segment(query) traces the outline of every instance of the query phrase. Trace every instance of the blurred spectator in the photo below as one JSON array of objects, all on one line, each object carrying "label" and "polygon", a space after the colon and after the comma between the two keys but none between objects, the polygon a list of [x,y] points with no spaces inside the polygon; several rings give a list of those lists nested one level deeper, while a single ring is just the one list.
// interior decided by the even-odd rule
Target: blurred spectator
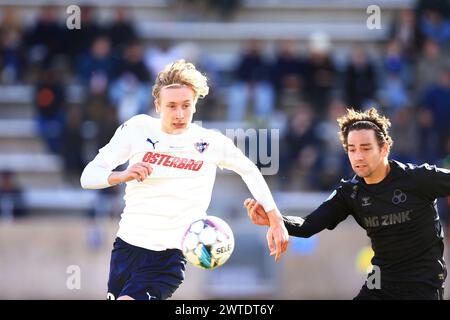
[{"label": "blurred spectator", "polygon": [[168,2],[171,6],[171,10],[178,21],[199,21],[204,20],[206,13],[206,4],[205,0],[168,0]]},{"label": "blurred spectator", "polygon": [[388,75],[398,77],[406,83],[408,79],[406,79],[407,73],[407,63],[403,55],[398,42],[396,41],[389,41],[386,47],[385,55],[384,60],[384,64],[385,70]]},{"label": "blurred spectator", "polygon": [[[208,74],[208,85],[218,86],[219,85],[223,85],[222,77],[218,70],[218,68],[214,61],[203,51],[200,45],[194,42],[183,41],[178,43],[177,45],[173,47],[173,50],[179,54],[179,56],[199,67],[202,72]],[[210,95],[215,93],[211,91],[208,95],[208,100],[210,99]]]},{"label": "blurred spectator", "polygon": [[426,90],[421,101],[421,106],[430,112],[431,120],[429,126],[437,133],[437,157],[443,157],[445,154],[445,146],[447,139],[450,135],[450,128],[449,124],[450,114],[450,68],[446,67],[439,72],[439,82]]},{"label": "blurred spectator", "polygon": [[447,138],[445,144],[445,150],[444,155],[445,153],[445,158],[443,160],[443,164],[446,168],[450,169],[450,136],[447,136]]},{"label": "blurred spectator", "polygon": [[67,37],[68,41],[64,42],[67,47],[68,53],[71,59],[74,63],[73,68],[76,69],[76,62],[80,55],[88,54],[94,40],[101,36],[106,36],[106,31],[99,25],[95,16],[95,11],[93,7],[89,6],[84,6],[80,8],[81,12],[81,28],[72,30],[66,29],[65,33]]},{"label": "blurred spectator", "polygon": [[[234,14],[239,7],[242,0],[169,0],[169,3],[172,5],[178,19],[184,21],[205,21],[209,17],[215,20],[218,18],[223,21],[229,21],[233,19]],[[213,13],[214,17],[211,17]]]},{"label": "blurred spectator", "polygon": [[23,194],[23,190],[17,183],[14,176],[13,172],[9,171],[4,171],[0,173],[0,218],[5,220],[10,221],[16,218],[21,218],[26,215],[26,211],[24,207]]},{"label": "blurred spectator", "polygon": [[[99,140],[102,138],[104,133],[100,132],[104,121],[107,121],[108,111],[112,108],[110,98],[109,100],[108,92],[102,92],[100,93],[91,93],[87,96],[85,101],[82,105],[81,111],[82,117],[81,130],[83,139],[83,143],[85,146],[83,156],[83,160],[92,159],[98,151],[99,148],[103,146],[99,144]],[[108,137],[111,139],[112,135]]]},{"label": "blurred spectator", "polygon": [[111,55],[111,45],[110,41],[107,37],[101,36],[93,41],[90,51],[82,55],[79,59],[77,72],[80,79],[82,81],[87,85],[92,93],[101,93],[105,92],[112,74],[113,67],[113,63]]},{"label": "blurred spectator", "polygon": [[228,105],[228,120],[233,121],[241,121],[245,120],[249,103],[254,103],[254,112],[255,116],[260,119],[269,119],[274,109],[274,91],[270,81],[270,65],[263,55],[260,41],[256,40],[251,40],[246,43],[245,51],[240,57],[236,68],[234,71],[234,81],[229,88]]},{"label": "blurred spectator", "polygon": [[144,61],[148,69],[152,75],[157,75],[167,64],[171,63],[176,60],[184,58],[181,53],[176,46],[172,47],[171,46],[168,40],[161,40],[158,46],[153,46],[147,49],[145,53]]},{"label": "blurred spectator", "polygon": [[112,75],[112,79],[115,80],[127,74],[131,74],[140,82],[150,85],[151,75],[147,69],[145,64],[143,60],[143,50],[141,44],[137,39],[128,43],[124,48],[123,54],[121,58],[115,65],[114,71]]},{"label": "blurred spectator", "polygon": [[114,76],[114,80],[111,85],[109,92],[110,100],[117,109],[118,119],[120,123],[125,121],[135,115],[142,113],[148,113],[148,109],[151,101],[150,75],[143,61],[143,54],[140,42],[136,41],[129,44],[125,49],[123,58],[118,64]]},{"label": "blurred spectator", "polygon": [[419,16],[423,15],[426,11],[431,11],[440,12],[445,16],[443,17],[448,18],[450,14],[450,2],[447,0],[417,0],[416,3],[416,8],[417,16]]},{"label": "blurred spectator", "polygon": [[65,92],[63,87],[60,82],[54,69],[51,68],[44,71],[39,82],[35,88],[34,103],[37,115],[37,122],[40,135],[46,143],[49,151],[56,154],[60,154],[62,145],[62,134],[65,122],[65,116],[64,112],[65,104]]},{"label": "blurred spectator", "polygon": [[414,117],[414,110],[410,107],[400,108],[396,113],[391,116],[392,124],[391,134],[394,142],[394,147],[392,150],[392,158],[402,162],[416,162],[418,158],[416,158],[418,147],[418,143],[410,143],[413,141],[419,141],[417,133],[417,126]]},{"label": "blurred spectator", "polygon": [[406,60],[402,55],[399,44],[395,41],[390,41],[387,46],[384,61],[384,72],[383,87],[385,103],[388,108],[396,109],[404,106],[408,104],[408,98],[407,84],[410,80],[409,73]]},{"label": "blurred spectator", "polygon": [[317,186],[320,190],[329,191],[341,179],[340,177],[347,175],[348,161],[346,153],[345,153],[338,135],[335,133],[339,132],[339,126],[336,119],[342,116],[346,113],[346,105],[340,100],[333,100],[328,107],[326,118],[317,124],[316,131],[317,137],[320,141],[320,143],[319,170],[316,172]]},{"label": "blurred spectator", "polygon": [[408,61],[412,62],[414,61],[418,51],[422,46],[422,35],[419,28],[416,17],[415,12],[410,8],[401,8],[397,16],[393,19],[393,23],[391,29],[390,39],[396,41],[399,45],[403,56],[405,56]]},{"label": "blurred spectator", "polygon": [[309,100],[319,117],[325,117],[326,107],[329,103],[332,91],[335,85],[336,77],[337,76],[335,67],[331,59],[330,53],[331,45],[328,35],[320,32],[312,34],[309,40],[309,56],[306,65],[305,90],[308,94]]},{"label": "blurred spectator", "polygon": [[107,107],[104,114],[104,119],[99,123],[97,141],[97,149],[98,149],[106,145],[111,139],[119,125],[120,124],[118,119],[117,112],[117,108],[111,107]]},{"label": "blurred spectator", "polygon": [[137,41],[137,35],[131,19],[130,18],[126,8],[124,7],[119,7],[115,9],[114,18],[112,22],[108,28],[108,34],[111,41],[115,48],[117,48],[119,54],[121,54],[128,43]]},{"label": "blurred spectator", "polygon": [[285,137],[285,146],[280,165],[281,176],[286,175],[290,180],[291,188],[307,190],[317,189],[317,180],[315,168],[318,163],[320,141],[317,136],[314,110],[308,104],[304,103],[297,107],[295,113],[289,123],[288,131]]},{"label": "blurred spectator", "polygon": [[304,85],[304,67],[300,58],[296,50],[296,44],[294,40],[285,40],[280,41],[274,63],[272,67],[272,75],[273,85],[276,92],[276,105],[280,107],[277,108],[285,111],[289,110],[292,105],[297,105],[301,100],[302,89]]},{"label": "blurred spectator", "polygon": [[279,99],[277,103],[277,109],[285,113],[289,117],[294,113],[297,106],[306,100],[306,95],[303,89],[301,80],[297,76],[290,74],[292,75],[287,75],[284,79],[284,83],[279,93]]},{"label": "blurred spectator", "polygon": [[356,110],[362,110],[368,103],[374,99],[376,91],[376,79],[375,68],[368,58],[366,51],[362,47],[358,47],[352,50],[350,62],[345,72],[345,92],[346,100],[349,106]]},{"label": "blurred spectator", "polygon": [[447,62],[445,57],[441,53],[441,49],[435,41],[429,39],[425,41],[420,59],[419,58],[416,65],[415,80],[415,84],[414,88],[418,94],[422,92],[433,84],[437,82],[439,73],[441,69],[445,66]]},{"label": "blurred spectator", "polygon": [[3,11],[2,20],[0,24],[0,82],[7,84],[17,83],[17,82],[22,80],[25,64],[25,60],[22,41],[22,29],[17,17],[14,9],[8,8]]},{"label": "blurred spectator", "polygon": [[206,0],[208,3],[209,7],[213,9],[218,15],[221,19],[221,20],[225,20],[229,21],[233,18],[234,14],[240,5],[241,0]]},{"label": "blurred spectator", "polygon": [[430,110],[424,108],[420,108],[417,113],[418,135],[418,162],[423,162],[434,163],[438,157],[438,135],[437,131],[433,128],[433,116]]},{"label": "blurred spectator", "polygon": [[83,120],[86,120],[90,130],[85,138],[95,138],[98,132],[97,127],[104,117],[105,108],[109,105],[108,96],[108,90],[114,67],[113,60],[111,53],[111,44],[109,39],[104,36],[100,36],[93,41],[90,52],[81,56],[78,62],[78,77],[86,88],[87,95],[85,104],[83,102]]},{"label": "blurred spectator", "polygon": [[448,44],[450,40],[450,22],[443,17],[441,12],[432,10],[426,10],[422,15],[420,21],[420,29],[425,38],[431,39],[435,41],[444,49],[448,49]]},{"label": "blurred spectator", "polygon": [[119,123],[122,123],[133,116],[142,113],[147,113],[150,106],[151,98],[151,92],[148,85],[139,81],[133,74],[127,73],[112,83],[109,93],[111,101],[117,109]]},{"label": "blurred spectator", "polygon": [[79,185],[79,178],[85,165],[83,161],[84,148],[84,141],[82,136],[81,127],[82,114],[80,109],[76,107],[72,107],[68,109],[66,117],[67,119],[62,136],[63,144],[61,156],[62,155],[64,163],[64,172],[67,179],[69,181],[75,185]]},{"label": "blurred spectator", "polygon": [[33,63],[37,63],[45,68],[50,66],[55,56],[64,52],[66,40],[64,41],[64,29],[59,22],[57,18],[57,7],[48,6],[41,9],[38,20],[35,25],[28,30],[25,37],[25,42],[28,48],[28,59]]}]

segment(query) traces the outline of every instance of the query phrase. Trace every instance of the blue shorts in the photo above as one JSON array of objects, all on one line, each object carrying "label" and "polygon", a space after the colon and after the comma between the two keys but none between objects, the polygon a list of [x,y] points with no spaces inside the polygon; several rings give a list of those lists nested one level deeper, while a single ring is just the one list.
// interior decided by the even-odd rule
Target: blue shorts
[{"label": "blue shorts", "polygon": [[166,299],[170,297],[184,280],[184,276],[186,261],[180,249],[169,249],[162,251],[154,251],[139,247],[129,244],[117,237],[114,243],[111,257],[107,299],[117,299],[118,297],[127,295],[137,300]]}]

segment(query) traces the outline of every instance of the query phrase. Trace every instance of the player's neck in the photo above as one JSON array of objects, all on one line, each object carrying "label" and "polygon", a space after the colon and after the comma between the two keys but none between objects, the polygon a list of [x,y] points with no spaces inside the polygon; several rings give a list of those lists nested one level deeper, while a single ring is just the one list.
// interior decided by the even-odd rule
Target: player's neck
[{"label": "player's neck", "polygon": [[387,158],[386,157],[383,161],[377,168],[370,176],[364,177],[364,180],[366,184],[375,184],[379,183],[385,179],[389,173],[391,168],[389,162]]}]

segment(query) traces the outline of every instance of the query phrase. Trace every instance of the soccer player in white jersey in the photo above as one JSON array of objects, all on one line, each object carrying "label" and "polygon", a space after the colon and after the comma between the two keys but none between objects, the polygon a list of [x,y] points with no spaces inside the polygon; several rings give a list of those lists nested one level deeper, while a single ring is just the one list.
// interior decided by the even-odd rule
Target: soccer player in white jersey
[{"label": "soccer player in white jersey", "polygon": [[[156,112],[160,115],[160,119],[145,115],[134,116],[119,127],[110,141],[85,168],[81,177],[81,187],[88,189],[100,189],[126,182],[125,204],[111,256],[108,295],[108,299],[168,299],[183,281],[186,261],[180,249],[183,232],[192,221],[205,217],[210,201],[217,167],[233,170],[241,176],[255,199],[262,204],[270,220],[270,230],[267,236],[270,253],[278,260],[287,247],[288,234],[265,180],[255,165],[226,137],[217,131],[205,129],[192,123],[198,98],[204,98],[208,93],[207,78],[198,71],[193,64],[180,60],[168,65],[158,74],[153,90]],[[125,171],[112,171],[118,166],[129,161],[129,165]]]}]

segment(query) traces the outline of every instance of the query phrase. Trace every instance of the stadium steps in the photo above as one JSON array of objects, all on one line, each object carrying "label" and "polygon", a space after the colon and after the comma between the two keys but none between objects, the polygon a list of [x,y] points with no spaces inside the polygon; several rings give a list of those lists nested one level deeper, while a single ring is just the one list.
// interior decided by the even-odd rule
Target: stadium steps
[{"label": "stadium steps", "polygon": [[8,137],[0,136],[0,149],[2,150],[2,154],[15,154],[25,151],[35,154],[41,154],[46,152],[45,147],[41,140],[34,137]]},{"label": "stadium steps", "polygon": [[[31,85],[0,85],[0,109],[9,103],[15,105],[13,106],[19,105],[28,107],[32,107],[33,96],[35,88]],[[66,87],[66,92],[67,102],[70,104],[75,104],[79,103],[83,101],[84,95],[84,91],[82,86],[77,84],[71,84]]]},{"label": "stadium steps", "polygon": [[[43,188],[63,188],[69,184],[63,180],[63,164],[60,158],[47,152],[45,145],[37,132],[37,129],[32,102],[34,92],[34,88],[29,85],[2,85],[0,88],[0,171],[8,170],[15,173],[18,184],[26,191]],[[77,101],[73,88],[68,89],[70,101]]]},{"label": "stadium steps", "polygon": [[28,119],[4,119],[0,118],[0,149],[2,154],[15,154],[23,152],[38,154],[46,153],[45,147],[42,141],[39,137],[36,131],[35,122]]},{"label": "stadium steps", "polygon": [[242,7],[244,8],[260,10],[268,10],[272,11],[277,9],[294,10],[303,10],[307,9],[322,10],[340,10],[349,11],[367,8],[370,5],[375,4],[385,9],[398,9],[407,6],[413,6],[416,0],[379,0],[375,3],[371,0],[242,0]]},{"label": "stadium steps", "polygon": [[226,23],[216,22],[163,22],[143,21],[138,24],[138,30],[143,38],[150,39],[170,39],[180,41],[195,41],[199,40],[220,41],[236,41],[252,39],[269,40],[273,41],[285,39],[307,40],[312,33],[316,31],[321,31],[327,33],[333,40],[350,41],[372,41],[385,40],[387,33],[387,29],[373,30],[366,29],[366,21],[364,16],[363,21],[338,23],[334,22],[303,21],[283,22],[269,22],[265,21],[243,22]]},{"label": "stadium steps", "polygon": [[25,189],[41,188],[46,187],[61,188],[67,185],[62,176],[62,164],[60,158],[57,156],[46,154],[20,153],[21,154],[4,154],[3,151],[0,155],[0,171],[6,170],[15,173],[18,184]]},{"label": "stadium steps", "polygon": [[28,103],[24,104],[18,103],[11,104],[7,103],[1,103],[0,106],[0,118],[1,120],[18,119],[32,119],[34,116],[34,108]]},{"label": "stadium steps", "polygon": [[49,154],[44,143],[37,132],[36,123],[33,117],[33,108],[29,100],[31,92],[29,86],[0,86],[0,171],[11,171],[15,173],[18,184],[26,190],[46,187],[60,188],[67,185],[62,176],[63,165],[61,159],[57,156]]},{"label": "stadium steps", "polygon": [[88,210],[95,202],[97,194],[95,191],[91,191],[78,189],[64,189],[43,188],[39,189],[31,189],[24,193],[24,200],[27,206],[36,210],[46,210],[44,211],[55,210],[59,211],[64,210],[78,211],[81,210]]},{"label": "stadium steps", "polygon": [[0,156],[0,168],[16,171],[28,171],[32,170],[38,172],[53,172],[61,169],[62,164],[59,157],[54,155],[44,154],[20,153],[22,154],[6,154],[2,153]]}]

